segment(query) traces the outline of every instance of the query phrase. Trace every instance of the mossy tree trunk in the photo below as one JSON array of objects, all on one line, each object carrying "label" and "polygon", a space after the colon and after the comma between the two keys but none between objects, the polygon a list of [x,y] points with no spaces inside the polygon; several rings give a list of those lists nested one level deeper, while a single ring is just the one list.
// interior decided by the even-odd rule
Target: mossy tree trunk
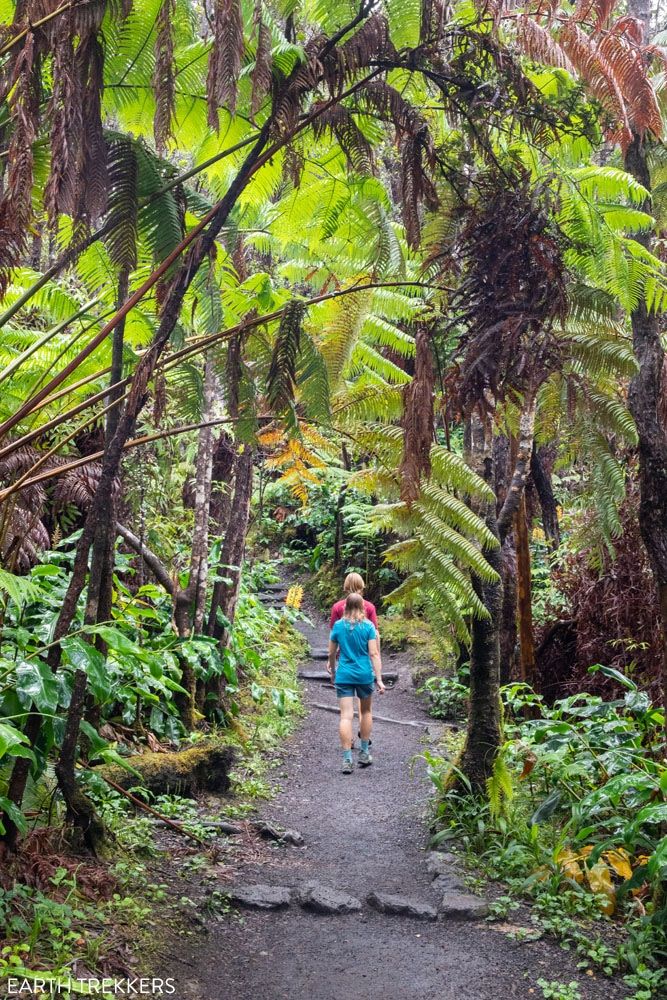
[{"label": "mossy tree trunk", "polygon": [[[474,618],[471,625],[470,687],[469,714],[466,741],[459,767],[475,791],[484,791],[487,778],[491,775],[502,737],[500,710],[500,639],[503,605],[503,588],[501,570],[501,547],[507,536],[523,496],[533,447],[536,406],[536,392],[528,392],[526,396],[520,419],[520,426],[513,472],[504,501],[498,514],[494,501],[485,501],[477,512],[484,518],[489,529],[498,540],[498,546],[485,549],[484,556],[498,575],[497,581],[488,582],[473,577],[473,586],[488,611],[488,618]],[[467,463],[491,486],[495,485],[493,428],[491,418],[482,419],[476,411],[468,415],[465,426],[464,443]]]}]

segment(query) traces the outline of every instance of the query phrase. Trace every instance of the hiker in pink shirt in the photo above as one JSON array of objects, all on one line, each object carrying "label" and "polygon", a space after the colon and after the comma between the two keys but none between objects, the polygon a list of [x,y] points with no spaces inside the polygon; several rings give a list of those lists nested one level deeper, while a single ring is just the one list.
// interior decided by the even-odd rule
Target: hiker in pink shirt
[{"label": "hiker in pink shirt", "polygon": [[[331,610],[330,623],[330,628],[333,628],[334,624],[344,616],[346,599],[349,594],[356,593],[362,595],[365,588],[365,584],[363,579],[359,573],[349,573],[345,579],[344,584],[344,591],[345,597],[334,604]],[[378,626],[376,607],[370,602],[364,599],[364,605],[366,617],[378,631]]]}]

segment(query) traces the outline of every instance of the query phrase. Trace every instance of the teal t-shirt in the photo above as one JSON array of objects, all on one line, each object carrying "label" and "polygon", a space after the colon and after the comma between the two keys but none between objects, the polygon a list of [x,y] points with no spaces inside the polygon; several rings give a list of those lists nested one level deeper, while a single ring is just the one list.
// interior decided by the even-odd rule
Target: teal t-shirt
[{"label": "teal t-shirt", "polygon": [[339,647],[339,659],[335,677],[335,684],[356,684],[363,685],[372,684],[374,680],[374,675],[370,658],[368,652],[368,642],[377,638],[377,632],[371,621],[363,620],[356,622],[344,618],[337,621],[334,625],[330,635],[331,640],[335,641]]}]

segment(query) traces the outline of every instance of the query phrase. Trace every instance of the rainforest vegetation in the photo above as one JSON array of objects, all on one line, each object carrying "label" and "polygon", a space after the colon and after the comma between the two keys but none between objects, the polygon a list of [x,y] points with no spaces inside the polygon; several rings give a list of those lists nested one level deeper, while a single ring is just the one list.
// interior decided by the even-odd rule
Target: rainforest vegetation
[{"label": "rainforest vegetation", "polygon": [[[497,912],[530,895],[548,927],[606,972],[624,974],[636,1000],[658,995],[664,983],[667,858],[667,363],[665,359],[667,172],[665,83],[667,36],[648,1],[321,0],[0,0],[0,926],[2,968],[63,970],[83,946],[77,923],[93,904],[100,921],[145,913],[116,887],[124,875],[77,865],[148,845],[146,803],[160,815],[192,820],[187,800],[149,790],[140,757],[182,749],[233,753],[254,761],[288,734],[298,709],[301,585],[325,606],[350,569],[365,574],[388,648],[417,644],[422,688],[435,716],[463,722],[464,738],[426,756],[435,791],[432,820],[436,843],[453,839],[509,887]],[[265,608],[255,595],[288,572],[295,583],[285,608]],[[581,930],[582,919],[607,922],[601,939]],[[119,784],[130,768],[133,803]]]}]

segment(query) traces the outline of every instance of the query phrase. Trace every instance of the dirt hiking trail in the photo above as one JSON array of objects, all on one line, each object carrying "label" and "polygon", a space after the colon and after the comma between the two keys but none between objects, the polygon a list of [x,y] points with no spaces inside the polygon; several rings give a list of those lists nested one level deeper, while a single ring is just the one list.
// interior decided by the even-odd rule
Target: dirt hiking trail
[{"label": "dirt hiking trail", "polygon": [[[308,713],[287,747],[276,777],[282,791],[262,809],[262,818],[303,834],[303,845],[262,846],[262,859],[240,867],[233,883],[247,903],[235,914],[210,925],[207,935],[188,939],[172,960],[179,1000],[505,1000],[543,997],[536,980],[578,981],[583,1000],[616,1000],[627,995],[622,986],[603,978],[590,978],[576,969],[576,958],[544,939],[522,944],[476,913],[484,901],[470,896],[462,881],[462,869],[450,854],[438,858],[429,852],[425,816],[429,789],[422,762],[413,760],[443,729],[427,717],[414,692],[407,658],[402,655],[384,657],[385,672],[398,670],[398,682],[382,697],[374,697],[374,711],[395,719],[422,722],[424,728],[376,722],[373,735],[373,766],[342,775],[335,714],[314,707],[314,703],[335,705],[334,691],[320,682],[305,681],[305,702]],[[378,911],[366,901],[369,892],[380,895],[374,906],[383,905],[383,894],[400,897],[418,916]],[[323,651],[328,641],[328,624],[314,614],[315,626],[302,626],[313,651]],[[323,670],[321,658],[304,665],[307,670]],[[401,910],[401,900],[388,900],[385,905]],[[275,905],[276,909],[253,909],[256,904]],[[443,901],[450,909],[435,916]]]}]

